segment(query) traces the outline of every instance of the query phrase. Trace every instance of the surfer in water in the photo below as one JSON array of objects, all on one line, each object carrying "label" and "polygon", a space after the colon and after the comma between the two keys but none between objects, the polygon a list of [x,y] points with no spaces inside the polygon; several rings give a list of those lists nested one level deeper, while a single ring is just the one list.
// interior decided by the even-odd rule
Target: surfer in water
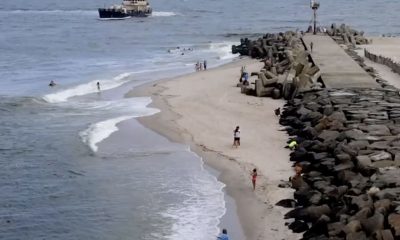
[{"label": "surfer in water", "polygon": [[97,88],[99,92],[101,90],[100,86],[100,82],[97,82]]},{"label": "surfer in water", "polygon": [[56,84],[52,79],[49,84],[50,87],[52,87],[56,86]]}]

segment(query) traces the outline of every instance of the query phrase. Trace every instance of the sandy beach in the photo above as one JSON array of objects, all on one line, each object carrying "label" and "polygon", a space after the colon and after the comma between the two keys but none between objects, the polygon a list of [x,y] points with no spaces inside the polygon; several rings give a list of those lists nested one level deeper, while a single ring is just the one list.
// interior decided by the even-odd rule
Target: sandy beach
[{"label": "sandy beach", "polygon": [[[291,198],[293,193],[291,189],[277,188],[278,184],[283,180],[287,180],[293,173],[289,159],[289,150],[284,148],[288,137],[284,131],[280,131],[280,126],[273,110],[285,104],[282,100],[273,100],[269,98],[258,98],[241,94],[240,88],[236,87],[242,66],[246,66],[248,72],[258,71],[263,65],[256,60],[243,59],[220,67],[142,86],[130,92],[126,97],[137,96],[151,96],[153,100],[152,106],[159,108],[162,113],[139,119],[142,124],[174,141],[189,145],[193,151],[203,157],[205,163],[221,172],[219,180],[225,183],[227,193],[234,198],[237,205],[239,218],[247,239],[298,239],[299,237],[286,228],[283,216],[288,210],[275,206],[275,203],[284,198]],[[232,147],[234,129],[238,124],[241,129],[241,146],[237,149]],[[250,173],[253,168],[257,168],[259,173],[256,190],[252,191]]]},{"label": "sandy beach", "polygon": [[395,62],[399,62],[400,56],[400,38],[396,37],[397,38],[381,37],[371,37],[372,43],[367,45],[363,45],[359,46],[360,48],[356,51],[359,56],[363,57],[366,65],[371,67],[377,72],[377,76],[385,80],[389,83],[397,88],[400,88],[400,75],[394,72],[388,67],[382,64],[376,63],[370,60],[364,56],[364,49],[365,49],[374,54],[390,58]]}]

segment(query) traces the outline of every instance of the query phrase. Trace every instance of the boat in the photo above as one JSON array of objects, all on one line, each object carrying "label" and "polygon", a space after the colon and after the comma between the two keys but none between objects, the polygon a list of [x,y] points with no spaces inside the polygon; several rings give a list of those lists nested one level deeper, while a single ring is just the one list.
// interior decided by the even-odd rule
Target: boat
[{"label": "boat", "polygon": [[100,19],[121,19],[133,17],[146,17],[152,14],[152,9],[149,4],[147,0],[123,0],[122,4],[120,5],[114,5],[110,7],[106,8],[99,8],[98,10]]}]

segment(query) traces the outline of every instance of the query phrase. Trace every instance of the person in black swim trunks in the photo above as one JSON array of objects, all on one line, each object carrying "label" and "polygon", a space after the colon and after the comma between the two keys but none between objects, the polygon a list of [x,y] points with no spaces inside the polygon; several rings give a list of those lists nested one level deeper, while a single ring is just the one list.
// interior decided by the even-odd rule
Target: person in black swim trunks
[{"label": "person in black swim trunks", "polygon": [[234,147],[238,148],[236,147],[240,146],[240,129],[238,125],[234,131],[234,138],[233,147]]}]

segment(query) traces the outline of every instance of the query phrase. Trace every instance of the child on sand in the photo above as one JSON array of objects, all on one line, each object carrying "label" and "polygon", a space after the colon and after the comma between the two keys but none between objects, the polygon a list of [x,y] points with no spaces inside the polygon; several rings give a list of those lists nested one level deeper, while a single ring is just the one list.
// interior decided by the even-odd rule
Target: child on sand
[{"label": "child on sand", "polygon": [[257,174],[257,170],[258,169],[254,168],[251,174],[252,179],[253,191],[255,190],[256,182]]}]

